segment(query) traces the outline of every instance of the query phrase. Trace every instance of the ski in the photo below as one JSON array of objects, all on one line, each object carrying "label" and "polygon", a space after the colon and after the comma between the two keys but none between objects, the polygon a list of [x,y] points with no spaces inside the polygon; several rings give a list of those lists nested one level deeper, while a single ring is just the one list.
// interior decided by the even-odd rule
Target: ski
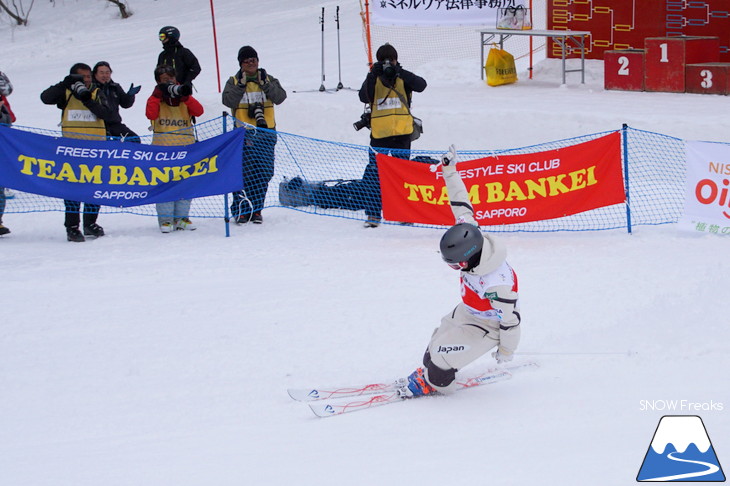
[{"label": "ski", "polygon": [[[307,402],[314,413],[320,417],[328,417],[402,401],[413,398],[408,396],[404,392],[407,381],[403,378],[390,383],[382,383],[370,384],[360,387],[341,387],[310,389],[288,389],[289,395],[295,400]],[[494,368],[477,375],[457,381],[457,390],[465,389],[506,380],[511,378],[513,373],[519,370],[538,367],[538,363],[532,362],[508,366],[503,368]],[[350,400],[338,400],[344,398],[350,398]]]}]

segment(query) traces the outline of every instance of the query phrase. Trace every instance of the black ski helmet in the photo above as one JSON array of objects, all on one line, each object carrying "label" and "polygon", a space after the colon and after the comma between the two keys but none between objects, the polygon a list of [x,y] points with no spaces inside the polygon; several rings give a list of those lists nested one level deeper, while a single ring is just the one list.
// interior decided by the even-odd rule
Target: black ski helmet
[{"label": "black ski helmet", "polygon": [[448,229],[444,234],[440,242],[440,250],[443,260],[451,267],[457,269],[469,269],[475,267],[479,261],[484,242],[484,238],[477,226],[467,223],[459,223]]},{"label": "black ski helmet", "polygon": [[180,32],[176,27],[172,26],[166,26],[160,29],[159,34],[160,39],[163,43],[170,39],[174,41],[179,40],[180,36]]}]

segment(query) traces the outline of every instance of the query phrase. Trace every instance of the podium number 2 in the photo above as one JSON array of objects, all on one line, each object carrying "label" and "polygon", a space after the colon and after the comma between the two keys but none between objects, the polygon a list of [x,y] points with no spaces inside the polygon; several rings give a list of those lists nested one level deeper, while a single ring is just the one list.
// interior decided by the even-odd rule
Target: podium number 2
[{"label": "podium number 2", "polygon": [[660,62],[667,63],[669,62],[668,57],[668,47],[667,43],[663,43],[659,45],[659,46],[661,50],[661,57]]},{"label": "podium number 2", "polygon": [[701,79],[702,77],[701,85],[702,87],[707,89],[712,87],[713,86],[712,77],[712,71],[705,69],[700,72]]},{"label": "podium number 2", "polygon": [[629,75],[629,61],[628,57],[624,56],[622,56],[618,58],[618,62],[620,66],[618,71],[618,75],[622,75],[627,76]]}]

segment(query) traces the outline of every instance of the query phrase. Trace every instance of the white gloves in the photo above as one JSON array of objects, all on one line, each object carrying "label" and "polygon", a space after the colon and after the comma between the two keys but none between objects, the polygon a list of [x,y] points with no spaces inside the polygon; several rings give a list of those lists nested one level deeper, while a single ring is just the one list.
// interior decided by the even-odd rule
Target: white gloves
[{"label": "white gloves", "polygon": [[496,351],[492,353],[492,357],[496,360],[498,364],[500,364],[512,361],[513,357],[513,353],[508,351],[504,348],[500,346]]},{"label": "white gloves", "polygon": [[456,163],[456,148],[454,144],[450,145],[447,153],[443,154],[441,158],[441,162],[443,166],[448,166],[452,165]]}]

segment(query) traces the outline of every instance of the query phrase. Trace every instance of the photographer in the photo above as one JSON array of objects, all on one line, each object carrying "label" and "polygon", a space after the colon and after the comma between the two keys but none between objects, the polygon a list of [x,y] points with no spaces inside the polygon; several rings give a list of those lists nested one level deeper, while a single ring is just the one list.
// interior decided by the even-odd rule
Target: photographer
[{"label": "photographer", "polygon": [[424,91],[427,85],[424,79],[402,68],[398,61],[397,50],[387,42],[376,51],[377,62],[372,67],[359,91],[359,99],[371,108],[370,125],[371,130],[369,162],[363,175],[362,182],[369,195],[365,212],[368,219],[364,223],[365,227],[378,227],[381,219],[381,201],[379,180],[376,162],[376,152],[387,154],[406,159],[410,157],[411,137],[413,130],[413,118],[410,113],[411,93]]},{"label": "photographer", "polygon": [[222,103],[231,109],[237,120],[264,130],[249,128],[247,133],[243,156],[243,190],[233,193],[232,215],[238,224],[250,222],[261,224],[263,220],[261,214],[264,205],[269,182],[273,178],[274,170],[275,145],[277,141],[274,105],[279,105],[286,99],[287,93],[281,86],[278,80],[259,67],[258,53],[250,46],[243,46],[238,53],[239,71],[228,80],[222,94]]},{"label": "photographer", "polygon": [[119,108],[129,108],[134,104],[136,95],[142,87],[131,84],[127,92],[120,85],[111,79],[112,70],[108,62],[104,61],[100,61],[94,67],[92,71],[94,85],[99,88],[107,105],[112,113],[111,118],[105,122],[108,137],[115,137],[127,141],[140,143],[139,136],[122,122],[121,116],[119,113]]},{"label": "photographer", "polygon": [[[96,87],[92,86],[91,67],[83,63],[77,63],[72,66],[69,74],[60,82],[44,90],[40,96],[42,102],[49,105],[54,104],[62,111],[62,132],[65,137],[89,140],[106,140],[106,130],[105,121],[110,120],[112,116],[112,112],[106,104],[102,95]],[[68,241],[77,242],[85,242],[85,236],[100,237],[104,235],[103,228],[96,223],[100,207],[95,204],[85,202],[83,209],[83,235],[79,229],[81,202],[65,200],[65,224]]]},{"label": "photographer", "polygon": [[[153,136],[152,145],[188,145],[196,142],[193,126],[193,117],[201,116],[204,111],[203,107],[192,95],[192,87],[188,84],[181,85],[177,82],[174,68],[166,65],[159,65],[154,72],[155,81],[158,83],[146,103],[146,117],[152,122]],[[191,199],[160,203],[156,204],[161,233],[169,233],[175,230],[196,230],[195,226],[189,219]]]},{"label": "photographer", "polygon": [[[7,98],[13,91],[13,87],[8,77],[2,72],[0,72],[0,124],[8,125],[9,126],[17,120],[11,108]],[[2,218],[4,213],[6,202],[5,188],[0,186],[0,235],[10,234],[10,230],[2,224]]]}]

